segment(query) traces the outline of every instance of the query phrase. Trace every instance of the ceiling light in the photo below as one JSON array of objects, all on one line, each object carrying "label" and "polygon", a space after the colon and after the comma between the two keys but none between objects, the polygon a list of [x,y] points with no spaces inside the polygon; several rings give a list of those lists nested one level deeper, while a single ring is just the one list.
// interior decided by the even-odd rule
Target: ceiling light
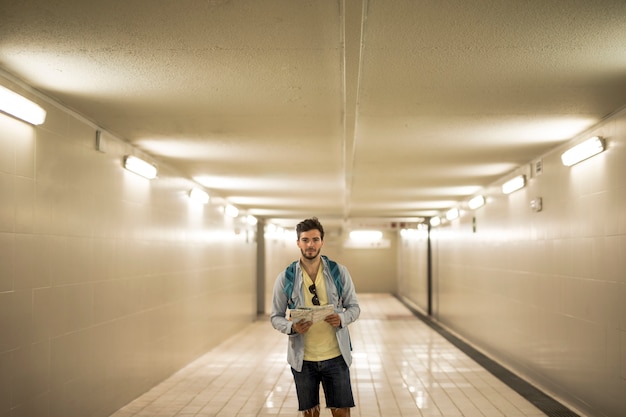
[{"label": "ceiling light", "polygon": [[236,218],[238,216],[239,210],[234,206],[229,204],[224,207],[224,214],[230,217]]},{"label": "ceiling light", "polygon": [[452,208],[446,212],[446,218],[451,221],[459,217],[459,210],[456,208]]},{"label": "ceiling light", "polygon": [[566,166],[571,166],[600,153],[605,150],[605,145],[603,140],[597,136],[589,139],[575,146],[564,152],[561,156],[562,163]]},{"label": "ceiling light", "polygon": [[35,103],[8,89],[0,85],[0,110],[15,117],[34,125],[40,125],[44,123],[47,114],[45,110]]},{"label": "ceiling light", "polygon": [[433,217],[432,217],[429,222],[431,226],[435,227],[440,225],[441,223],[441,219],[437,216]]},{"label": "ceiling light", "polygon": [[258,221],[257,218],[251,215],[249,215],[246,217],[246,221],[249,225],[253,226],[256,225]]},{"label": "ceiling light", "polygon": [[129,155],[125,157],[124,162],[124,167],[128,170],[134,173],[144,177],[148,179],[153,179],[157,177],[157,169],[154,165],[134,156]]},{"label": "ceiling light", "polygon": [[509,194],[522,188],[525,186],[526,180],[524,175],[519,175],[506,182],[502,185],[502,192],[505,194]]},{"label": "ceiling light", "polygon": [[204,191],[198,188],[192,188],[189,193],[189,199],[197,203],[203,204],[207,204],[208,203],[210,198],[208,194]]},{"label": "ceiling light", "polygon": [[469,200],[468,205],[468,207],[472,210],[474,210],[481,207],[485,204],[485,199],[483,195],[478,195]]}]

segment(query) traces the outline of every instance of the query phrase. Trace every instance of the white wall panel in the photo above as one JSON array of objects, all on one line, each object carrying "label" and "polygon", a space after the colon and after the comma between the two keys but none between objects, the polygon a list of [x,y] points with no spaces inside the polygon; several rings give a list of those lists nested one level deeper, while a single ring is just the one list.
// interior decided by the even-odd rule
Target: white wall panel
[{"label": "white wall panel", "polygon": [[194,184],[166,166],[159,166],[159,177],[151,182],[122,169],[122,156],[138,151],[106,132],[106,153],[95,150],[96,128],[59,107],[29,95],[48,110],[48,120],[37,128],[0,113],[0,411],[0,415],[33,415],[65,416],[108,415],[252,321],[256,317],[255,294],[256,253],[254,243],[245,239],[246,233],[235,234],[235,220],[225,219],[215,203],[199,208],[190,206],[185,194]]},{"label": "white wall panel", "polygon": [[[626,112],[621,111],[584,136],[600,135],[607,140],[608,148],[605,152],[570,168],[563,166],[560,161],[561,148],[543,156],[543,174],[530,176],[527,187],[508,196],[500,194],[498,182],[486,190],[488,204],[474,212],[466,211],[461,218],[434,230],[434,280],[439,291],[434,295],[439,301],[437,318],[446,326],[498,361],[556,396],[573,407],[591,416],[626,416],[626,181]],[[539,196],[543,199],[543,210],[535,213],[528,204]],[[417,282],[424,279],[421,274],[414,273],[401,279]],[[476,216],[476,233],[472,228],[472,216]],[[415,303],[420,303],[416,295],[409,293]],[[520,172],[529,172],[528,167],[521,167]]]}]

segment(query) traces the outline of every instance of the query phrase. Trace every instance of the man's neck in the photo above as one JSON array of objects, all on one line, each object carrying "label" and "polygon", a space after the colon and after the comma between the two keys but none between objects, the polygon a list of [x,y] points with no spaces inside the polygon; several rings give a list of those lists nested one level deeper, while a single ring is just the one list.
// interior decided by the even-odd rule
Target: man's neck
[{"label": "man's neck", "polygon": [[301,256],[301,264],[307,273],[314,281],[320,266],[321,262],[321,258],[318,254],[314,259],[308,259]]}]

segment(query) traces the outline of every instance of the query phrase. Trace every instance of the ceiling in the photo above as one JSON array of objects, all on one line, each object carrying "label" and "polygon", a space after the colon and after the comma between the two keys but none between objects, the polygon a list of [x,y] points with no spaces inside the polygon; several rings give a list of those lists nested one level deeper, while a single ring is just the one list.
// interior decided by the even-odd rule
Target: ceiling
[{"label": "ceiling", "polygon": [[157,164],[167,164],[248,213],[289,223],[315,215],[324,221],[355,225],[419,219],[450,208],[515,169],[579,134],[626,104],[626,3],[622,0],[432,1],[404,0],[99,0],[0,0],[0,70],[21,80],[150,155]]}]

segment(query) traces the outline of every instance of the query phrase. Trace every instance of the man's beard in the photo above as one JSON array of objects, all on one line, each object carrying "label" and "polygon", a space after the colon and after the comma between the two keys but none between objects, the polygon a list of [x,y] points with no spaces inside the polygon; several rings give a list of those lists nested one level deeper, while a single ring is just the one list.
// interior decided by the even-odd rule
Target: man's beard
[{"label": "man's beard", "polygon": [[315,251],[314,255],[309,255],[306,250],[303,250],[301,249],[302,256],[307,259],[310,260],[312,260],[316,258],[319,254],[321,250],[321,248],[316,251]]}]

